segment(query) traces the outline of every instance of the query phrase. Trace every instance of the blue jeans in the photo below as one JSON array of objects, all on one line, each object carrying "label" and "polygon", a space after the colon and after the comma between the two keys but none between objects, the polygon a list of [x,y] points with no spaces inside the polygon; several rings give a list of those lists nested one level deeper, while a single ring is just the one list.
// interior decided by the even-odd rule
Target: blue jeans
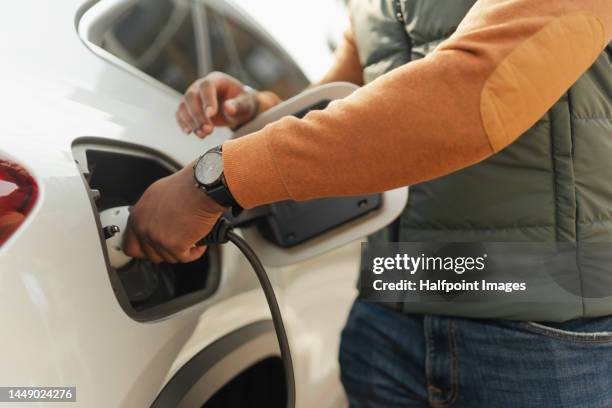
[{"label": "blue jeans", "polygon": [[389,408],[408,407],[612,407],[612,317],[573,320],[565,323],[549,324],[495,320],[482,320],[423,315],[404,315],[380,305],[356,300],[342,334],[340,353],[341,377],[352,408],[379,407]]}]

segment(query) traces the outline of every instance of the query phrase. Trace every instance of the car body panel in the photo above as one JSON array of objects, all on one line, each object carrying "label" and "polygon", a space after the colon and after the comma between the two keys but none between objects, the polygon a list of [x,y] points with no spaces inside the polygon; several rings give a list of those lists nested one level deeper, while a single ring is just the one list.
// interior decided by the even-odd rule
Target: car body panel
[{"label": "car body panel", "polygon": [[[159,321],[135,322],[120,306],[110,283],[102,239],[90,196],[72,152],[73,141],[86,137],[137,144],[159,152],[185,166],[200,154],[231,136],[227,129],[220,129],[204,140],[182,134],[175,123],[174,113],[181,95],[166,87],[157,85],[93,53],[77,35],[76,21],[92,3],[81,0],[43,1],[25,0],[11,3],[10,13],[1,13],[0,62],[0,157],[10,157],[25,166],[40,183],[41,194],[34,210],[23,225],[0,250],[0,312],[6,334],[2,339],[0,381],[3,386],[77,386],[77,403],[65,406],[102,407],[149,407],[163,387],[193,356],[221,337],[254,322],[269,319],[268,308],[248,264],[233,246],[222,247],[222,290],[211,304],[197,304]],[[346,404],[339,382],[336,356],[340,330],[354,296],[360,246],[357,240],[323,255],[282,268],[268,268],[283,309],[295,360],[299,407],[332,407]],[[235,367],[236,372],[227,372],[228,379],[246,367]]]}]

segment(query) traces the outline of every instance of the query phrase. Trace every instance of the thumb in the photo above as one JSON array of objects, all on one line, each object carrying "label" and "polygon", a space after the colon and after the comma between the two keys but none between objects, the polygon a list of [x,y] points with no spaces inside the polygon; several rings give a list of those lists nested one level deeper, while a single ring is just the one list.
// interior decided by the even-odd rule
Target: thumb
[{"label": "thumb", "polygon": [[255,115],[257,101],[255,95],[251,93],[242,93],[234,98],[226,100],[224,103],[224,111],[229,119],[233,120],[237,120],[241,119],[250,118]]},{"label": "thumb", "polygon": [[176,255],[176,258],[182,263],[188,263],[193,262],[202,257],[207,250],[207,246],[196,246],[198,247],[193,247],[181,253]]}]

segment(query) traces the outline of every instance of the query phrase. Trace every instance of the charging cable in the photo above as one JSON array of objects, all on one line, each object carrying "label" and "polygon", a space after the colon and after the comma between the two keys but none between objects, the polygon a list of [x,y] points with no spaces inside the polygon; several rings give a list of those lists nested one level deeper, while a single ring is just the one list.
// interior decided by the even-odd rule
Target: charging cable
[{"label": "charging cable", "polygon": [[242,253],[248,261],[256,274],[266,298],[272,317],[273,323],[278,341],[285,374],[287,394],[287,408],[294,408],[296,398],[294,372],[290,349],[280,309],[271,283],[265,269],[255,253],[245,240],[233,231],[233,225],[227,218],[221,217],[207,236],[196,244],[199,246],[213,244],[224,244],[231,241]]},{"label": "charging cable", "polygon": [[[245,240],[232,230],[236,225],[246,225],[255,219],[264,216],[266,212],[250,210],[234,218],[232,222],[225,217],[220,218],[206,237],[199,241],[196,245],[200,246],[212,244],[224,244],[231,241],[244,255],[255,272],[265,295],[271,314],[280,349],[285,375],[287,394],[287,408],[294,408],[296,399],[294,374],[289,345],[280,310],[272,285],[262,264],[255,253]],[[128,264],[132,260],[120,249],[123,238],[121,231],[125,231],[127,222],[129,217],[130,207],[125,206],[104,210],[100,215],[102,225],[107,225],[103,229],[103,233],[106,240],[110,263],[113,268],[118,269]]]}]

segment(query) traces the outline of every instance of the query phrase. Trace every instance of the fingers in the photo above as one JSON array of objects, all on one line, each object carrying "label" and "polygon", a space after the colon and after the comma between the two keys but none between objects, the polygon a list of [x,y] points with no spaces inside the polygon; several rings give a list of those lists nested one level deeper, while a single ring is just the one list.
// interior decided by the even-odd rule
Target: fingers
[{"label": "fingers", "polygon": [[156,248],[157,251],[163,259],[164,262],[172,264],[175,264],[180,262],[178,258],[166,249],[159,247]]},{"label": "fingers", "polygon": [[[158,245],[151,245],[147,248],[145,245],[145,253],[147,253],[147,257],[151,262],[156,263],[164,262],[173,264],[180,263],[187,263],[195,261],[201,257],[205,252],[207,248],[205,247],[193,247],[186,250],[183,250],[175,248],[164,248]],[[151,250],[151,256],[146,250]]]},{"label": "fingers", "polygon": [[159,263],[163,261],[162,256],[156,251],[154,247],[145,240],[142,234],[139,234],[135,231],[130,217],[127,225],[123,243],[123,250],[126,255],[133,258],[137,258],[141,259],[146,258],[155,263]]},{"label": "fingers", "polygon": [[184,100],[179,104],[179,108],[176,113],[176,119],[179,125],[184,133],[188,134],[192,132],[196,129],[196,124],[193,119]]},{"label": "fingers", "polygon": [[158,264],[164,261],[163,257],[159,254],[155,247],[154,247],[148,242],[141,238],[140,243],[141,247],[143,250],[145,254],[147,259],[148,259],[153,263]]},{"label": "fingers", "polygon": [[135,233],[131,224],[131,220],[129,220],[127,225],[123,240],[122,247],[123,252],[128,256],[132,258],[145,258],[146,256],[143,250],[140,245],[140,242]]},{"label": "fingers", "polygon": [[233,98],[225,101],[223,107],[226,118],[231,122],[239,124],[253,117],[255,113],[257,104],[255,96],[250,93],[245,92]]},{"label": "fingers", "polygon": [[180,262],[184,263],[194,261],[198,259],[202,256],[206,249],[205,247],[197,248],[197,251],[186,250],[168,249],[164,248],[156,243],[153,239],[148,238],[148,235],[143,233],[137,233],[134,229],[131,218],[127,224],[122,246],[124,253],[131,258],[147,259],[156,264],[164,262],[174,264]]},{"label": "fingers", "polygon": [[243,84],[238,80],[228,75],[218,72],[212,72],[204,78],[197,81],[191,85],[185,94],[176,114],[176,119],[184,133],[194,132],[198,137],[202,138],[213,132],[215,126],[224,126],[241,124],[251,119],[257,111],[257,99],[255,93],[245,91]]},{"label": "fingers", "polygon": [[220,97],[217,86],[215,85],[214,81],[205,79],[200,83],[199,90],[199,95],[203,110],[204,116],[206,121],[203,125],[201,130],[204,135],[210,134],[214,128],[212,118],[217,115],[219,109],[218,102]]},{"label": "fingers", "polygon": [[217,88],[212,80],[204,79],[189,88],[180,104],[176,114],[176,119],[183,132],[188,134],[194,132],[198,137],[203,138],[214,131],[214,125],[211,118],[217,114],[218,110],[218,101]]},{"label": "fingers", "polygon": [[207,247],[205,246],[200,246],[198,247],[193,247],[185,251],[178,255],[180,262],[185,263],[192,262],[202,257],[207,249]]},{"label": "fingers", "polygon": [[181,262],[176,256],[166,249],[157,245],[157,246],[153,243],[149,241],[148,246],[153,252],[151,256],[147,255],[147,257],[151,262],[155,263],[159,263],[163,262],[167,263],[174,264]]},{"label": "fingers", "polygon": [[201,138],[207,135],[203,132],[210,129],[212,132],[212,124],[208,118],[206,117],[199,92],[193,90],[188,92],[185,96],[185,101],[187,110],[193,121],[195,125],[193,129],[197,136]]}]

